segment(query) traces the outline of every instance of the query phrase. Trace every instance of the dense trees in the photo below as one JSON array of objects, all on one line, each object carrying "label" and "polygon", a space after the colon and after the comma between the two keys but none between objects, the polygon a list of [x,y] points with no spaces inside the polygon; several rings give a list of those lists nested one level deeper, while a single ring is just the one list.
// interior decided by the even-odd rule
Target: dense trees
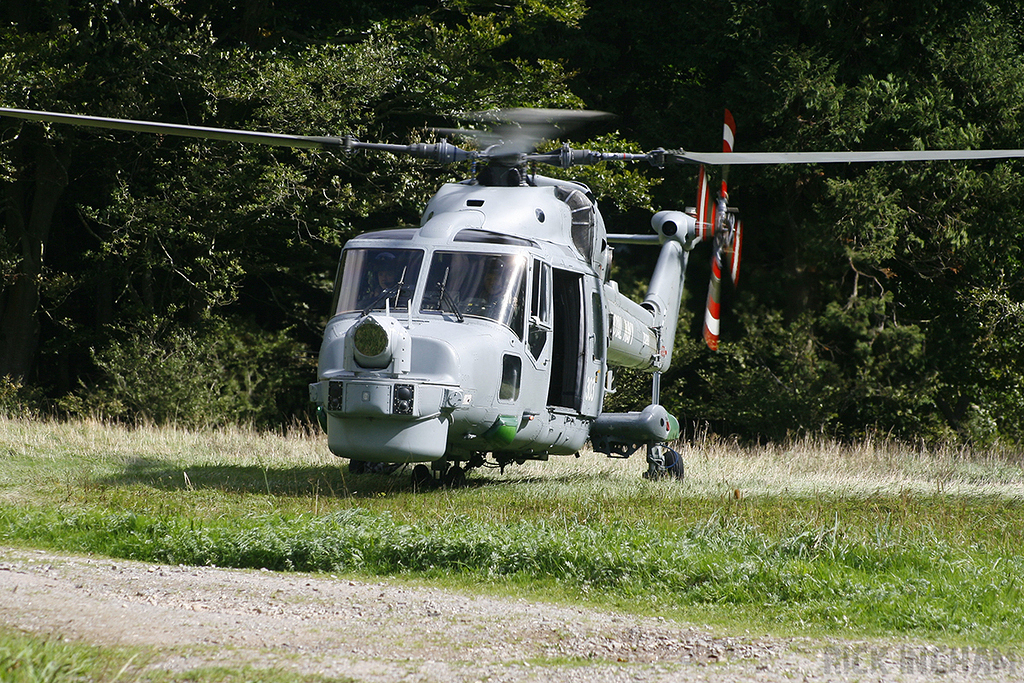
[{"label": "dense trees", "polygon": [[[732,198],[745,212],[749,243],[743,289],[735,295],[721,353],[711,357],[689,338],[680,340],[687,352],[669,384],[686,413],[745,433],[778,436],[795,429],[821,429],[842,435],[875,428],[909,437],[1021,438],[1021,312],[1024,278],[1021,261],[1019,163],[992,164],[912,164],[732,169]],[[1010,3],[931,3],[928,7],[789,2],[734,2],[704,9],[664,3],[588,15],[583,28],[606,42],[583,75],[588,85],[607,83],[616,72],[615,87],[582,95],[616,111],[630,112],[628,134],[648,145],[661,144],[647,134],[713,150],[721,106],[729,106],[740,121],[740,149],[821,150],[1021,146],[1023,109],[1020,8]],[[664,29],[654,37],[644,26]]]},{"label": "dense trees", "polygon": [[[800,1],[693,3],[522,0],[498,5],[474,1],[338,3],[326,13],[318,3],[239,2],[74,0],[0,8],[0,103],[13,106],[310,134],[349,132],[367,139],[406,141],[462,111],[509,106],[587,107],[612,111],[621,144],[716,149],[724,106],[737,114],[740,148],[810,150],[934,147],[1020,147],[1024,122],[1024,18],[1014,3],[942,2],[923,7]],[[455,172],[411,160],[351,157],[71,129],[2,120],[0,124],[0,162],[5,226],[0,247],[0,371],[52,407],[138,418],[271,423],[302,411],[339,247],[347,237],[368,228],[411,220],[437,183]],[[663,385],[670,408],[746,436],[776,436],[807,429],[849,436],[874,428],[906,437],[1018,441],[1023,427],[1024,270],[1019,226],[1024,212],[1018,163],[732,168],[729,186],[749,229],[742,288],[731,294],[720,353],[703,350],[694,331],[681,324],[677,364]],[[688,172],[606,171],[609,218],[646,229],[645,206],[678,207],[692,202],[693,178]],[[695,255],[686,317],[696,328],[707,268],[703,252]],[[646,275],[623,269],[619,279]]]}]

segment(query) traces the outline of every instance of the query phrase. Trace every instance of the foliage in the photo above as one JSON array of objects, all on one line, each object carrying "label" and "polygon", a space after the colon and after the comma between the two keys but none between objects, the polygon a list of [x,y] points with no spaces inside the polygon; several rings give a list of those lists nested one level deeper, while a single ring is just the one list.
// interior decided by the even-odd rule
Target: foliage
[{"label": "foliage", "polygon": [[[56,127],[44,137],[41,125],[3,121],[4,172],[22,179],[8,184],[8,221],[2,256],[5,279],[2,339],[6,345],[0,373],[43,388],[66,409],[96,410],[132,419],[251,420],[273,425],[299,413],[313,371],[303,376],[294,362],[263,365],[260,391],[280,394],[241,406],[224,401],[248,378],[226,376],[235,366],[207,355],[191,367],[211,373],[161,397],[151,387],[160,369],[127,367],[164,354],[173,359],[208,339],[210,321],[220,320],[215,337],[255,338],[255,324],[276,348],[304,346],[301,357],[313,354],[328,305],[339,244],[361,230],[413,221],[433,189],[451,173],[405,158],[366,159]],[[347,133],[383,140],[408,134],[460,111],[512,106],[580,106],[565,85],[567,76],[556,62],[507,54],[510,43],[522,32],[541,31],[552,22],[577,22],[582,4],[531,1],[483,12],[457,3],[430,11],[395,3],[324,35],[310,28],[323,9],[312,5],[266,16],[264,27],[240,26],[198,1],[160,4],[74,3],[18,13],[0,37],[6,48],[0,99],[7,105],[308,134]],[[56,189],[28,226],[9,218],[39,207],[44,195],[14,192],[28,181]],[[37,173],[30,155],[60,156],[61,187]],[[146,350],[146,330],[161,329],[153,348]]]},{"label": "foliage", "polygon": [[300,413],[302,406],[285,390],[300,382],[312,371],[313,363],[304,357],[302,348],[284,331],[271,335],[246,320],[210,318],[200,326],[185,329],[168,326],[154,319],[140,321],[132,328],[114,330],[106,347],[94,351],[94,359],[102,374],[96,385],[83,387],[65,402],[65,410],[101,415],[109,419],[127,419],[161,424],[171,422],[187,426],[238,424],[281,425],[283,416]]},{"label": "foliage", "polygon": [[280,571],[352,572],[433,577],[456,574],[471,580],[530,585],[552,580],[583,597],[591,591],[616,594],[621,600],[650,607],[724,605],[743,607],[815,623],[828,632],[882,632],[968,638],[990,643],[1002,631],[1020,637],[1009,625],[1020,623],[1019,558],[992,564],[989,554],[933,542],[918,543],[891,537],[880,543],[853,540],[839,524],[812,526],[796,522],[776,537],[726,514],[667,532],[645,525],[602,527],[531,521],[503,525],[452,518],[421,524],[398,524],[389,516],[356,509],[327,516],[283,518],[273,515],[253,515],[241,520],[166,519],[132,512],[92,511],[77,514],[11,509],[0,510],[0,532],[12,541],[30,538],[52,547],[162,563],[272,569]]},{"label": "foliage", "polygon": [[65,681],[82,680],[90,668],[84,656],[72,646],[54,639],[46,640],[31,640],[27,638],[4,638],[0,635],[0,680],[11,683],[58,683]]},{"label": "foliage", "polygon": [[352,679],[346,678],[341,679],[314,674],[300,674],[294,671],[281,668],[243,666],[190,668],[183,671],[167,671],[151,664],[163,654],[155,649],[135,647],[128,649],[121,647],[87,645],[69,640],[58,635],[29,635],[4,626],[0,631],[0,681],[7,683],[76,683],[82,681],[91,681],[97,683],[116,683],[123,680],[156,682],[161,683],[205,681],[221,683],[243,682],[257,680],[267,683],[287,682],[318,683],[346,683]]},{"label": "foliage", "polygon": [[[9,105],[307,134],[344,133],[381,141],[426,140],[462,112],[509,106],[586,107],[614,112],[616,133],[590,141],[594,147],[717,149],[722,107],[730,107],[739,122],[738,150],[828,150],[1020,146],[1024,106],[1024,18],[1016,4],[996,0],[855,8],[846,3],[757,2],[693,3],[522,0],[504,5],[471,1],[343,3],[328,17],[310,0],[279,8],[260,2],[237,14],[206,0],[121,3],[78,1],[1,8],[0,102]],[[663,397],[672,410],[750,439],[822,431],[849,438],[877,429],[910,439],[1019,443],[1024,425],[1022,409],[1024,268],[1019,228],[1024,210],[1019,162],[732,168],[729,193],[745,217],[746,249],[740,291],[726,289],[721,352],[711,355],[697,344],[708,271],[706,249],[693,251],[674,367],[663,379]],[[0,121],[0,168],[6,224],[0,243],[0,374],[61,405],[143,418],[133,398],[114,410],[114,393],[132,372],[110,360],[133,332],[155,323],[168,339],[202,339],[212,319],[258,327],[283,348],[285,336],[306,355],[316,352],[340,244],[359,231],[415,221],[435,186],[464,173],[409,159],[348,157]],[[691,205],[694,179],[686,170],[594,168],[575,173],[604,200],[611,230],[643,232],[649,210]],[[623,292],[643,293],[648,259],[632,250],[616,272]],[[307,379],[288,365],[265,384],[298,399],[275,401],[297,411]],[[628,411],[644,400],[647,378],[636,378],[609,405]],[[266,410],[234,409],[239,418],[275,421]]]},{"label": "foliage", "polygon": [[[703,294],[690,297],[691,329],[680,329],[676,355],[681,361],[662,380],[671,408],[742,436],[776,438],[805,429],[853,437],[875,428],[911,439],[1019,442],[1022,427],[1016,390],[1003,381],[1022,373],[1016,302],[1024,298],[1019,229],[1022,206],[1017,162],[993,163],[851,165],[731,169],[730,196],[744,214],[746,245],[740,291],[727,292],[721,353],[712,356],[689,341],[699,332]],[[1024,91],[1020,11],[1011,4],[978,2],[858,9],[841,3],[735,2],[723,7],[651,3],[621,7],[599,2],[583,21],[586,37],[570,37],[569,62],[580,74],[574,84],[588,100],[621,114],[620,130],[650,146],[670,144],[715,150],[722,107],[729,107],[738,118],[738,150],[822,150],[1019,147]],[[686,40],[665,39],[670,29],[636,45],[626,39],[649,26],[702,27]],[[668,176],[654,205],[676,205],[693,190]],[[706,254],[694,251],[688,280],[698,293],[707,279]],[[687,114],[672,112],[686,102]]]}]

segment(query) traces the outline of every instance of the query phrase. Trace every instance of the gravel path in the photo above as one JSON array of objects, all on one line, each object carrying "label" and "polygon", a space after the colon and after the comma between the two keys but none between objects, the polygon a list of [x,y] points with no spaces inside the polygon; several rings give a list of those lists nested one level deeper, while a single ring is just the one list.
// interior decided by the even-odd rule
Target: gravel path
[{"label": "gravel path", "polygon": [[750,681],[931,681],[1018,680],[1024,673],[1020,662],[999,652],[800,639],[724,637],[684,623],[505,598],[480,597],[449,591],[297,574],[170,566],[0,548],[0,620],[9,628],[108,645],[144,646],[156,652],[150,666],[182,672],[206,665],[269,667],[348,678],[367,683],[404,681],[429,683],[559,681],[571,682]]}]

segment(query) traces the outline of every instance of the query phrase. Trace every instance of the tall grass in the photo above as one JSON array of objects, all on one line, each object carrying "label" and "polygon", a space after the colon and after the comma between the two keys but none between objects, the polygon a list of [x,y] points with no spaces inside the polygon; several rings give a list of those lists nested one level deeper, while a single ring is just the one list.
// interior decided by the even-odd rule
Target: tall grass
[{"label": "tall grass", "polygon": [[846,447],[811,440],[747,449],[707,437],[680,447],[690,469],[686,482],[642,480],[643,459],[609,460],[590,454],[473,476],[467,489],[414,494],[406,476],[350,475],[328,454],[320,436],[303,430],[285,436],[239,430],[201,432],[173,429],[126,429],[94,423],[37,423],[0,421],[0,542],[101,554],[157,562],[398,576],[590,602],[639,611],[775,631],[873,635],[900,634],[975,644],[1017,645],[1024,640],[1024,608],[1019,577],[1024,576],[1024,474],[1019,453],[910,449],[879,440]]}]

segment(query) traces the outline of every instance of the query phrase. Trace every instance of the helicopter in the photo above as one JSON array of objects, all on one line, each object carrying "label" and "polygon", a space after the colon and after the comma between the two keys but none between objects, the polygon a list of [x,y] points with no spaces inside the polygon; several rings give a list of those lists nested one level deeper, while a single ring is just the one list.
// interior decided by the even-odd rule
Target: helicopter
[{"label": "helicopter", "polygon": [[[737,284],[744,233],[737,209],[730,206],[726,176],[713,198],[707,168],[743,164],[837,163],[1022,158],[1024,150],[927,150],[923,151],[742,153],[734,151],[736,120],[725,110],[722,152],[702,153],[660,148],[644,153],[572,149],[567,143],[552,151],[536,151],[555,125],[573,125],[605,116],[597,112],[532,109],[503,110],[478,116],[491,130],[449,131],[478,141],[477,149],[464,149],[446,140],[402,145],[359,141],[351,136],[303,136],[2,108],[0,116],[155,134],[325,150],[348,154],[385,152],[449,164],[472,165],[468,178],[441,186],[424,207],[418,225],[369,232],[348,240],[341,251],[329,321],[324,329],[316,382],[309,384],[309,396],[333,454],[349,460],[352,471],[391,469],[411,463],[414,487],[462,486],[470,469],[578,454],[588,441],[596,452],[621,459],[646,450],[647,478],[684,477],[686,465],[669,444],[680,436],[679,420],[660,404],[660,378],[670,365],[689,256],[700,243],[711,244],[711,273],[702,332],[705,342],[713,351],[719,344],[723,272]],[[659,211],[651,217],[652,235],[609,233],[592,191],[583,183],[539,175],[535,168],[545,165],[564,169],[607,162],[645,162],[656,168],[682,164],[697,167],[697,193],[694,207]],[[610,273],[614,245],[648,245],[660,250],[643,302],[622,295]],[[618,367],[651,374],[650,403],[637,411],[618,413],[602,410]]]}]

